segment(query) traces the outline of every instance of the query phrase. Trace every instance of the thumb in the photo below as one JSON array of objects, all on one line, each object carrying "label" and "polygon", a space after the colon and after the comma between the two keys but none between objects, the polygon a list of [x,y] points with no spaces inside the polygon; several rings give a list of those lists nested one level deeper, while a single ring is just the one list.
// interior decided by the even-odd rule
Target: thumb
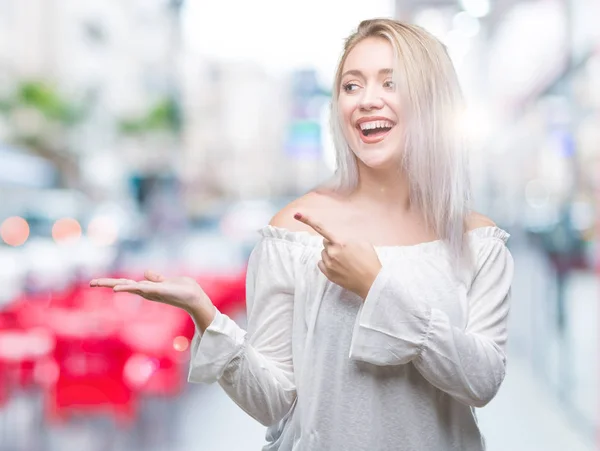
[{"label": "thumb", "polygon": [[161,282],[165,280],[165,278],[161,275],[155,272],[150,270],[146,270],[144,274],[145,279],[146,279],[153,282]]}]

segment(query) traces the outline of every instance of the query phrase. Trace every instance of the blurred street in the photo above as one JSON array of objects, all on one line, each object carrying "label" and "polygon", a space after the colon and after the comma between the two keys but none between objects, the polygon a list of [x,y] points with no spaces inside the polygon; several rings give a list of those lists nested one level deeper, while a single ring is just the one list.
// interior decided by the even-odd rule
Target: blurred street
[{"label": "blurred street", "polygon": [[201,386],[186,383],[194,324],[184,311],[108,290],[89,289],[90,278],[102,277],[142,278],[145,270],[195,278],[220,310],[244,323],[246,265],[258,233],[281,208],[327,179],[336,167],[329,118],[334,73],[345,37],[365,18],[391,17],[422,26],[443,42],[455,66],[468,105],[455,121],[468,138],[475,210],[489,216],[512,236],[509,242],[515,265],[506,380],[495,400],[476,412],[490,451],[584,451],[597,449],[600,426],[600,209],[600,0],[306,0],[296,3],[267,0],[208,2],[173,0],[0,0],[0,451],[244,451],[262,448],[265,429],[239,409],[217,385]]}]

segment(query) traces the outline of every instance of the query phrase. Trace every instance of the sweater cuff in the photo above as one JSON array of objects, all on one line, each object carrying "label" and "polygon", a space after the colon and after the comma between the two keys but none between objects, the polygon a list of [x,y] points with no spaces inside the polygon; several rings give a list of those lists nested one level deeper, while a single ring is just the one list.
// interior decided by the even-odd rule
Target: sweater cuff
[{"label": "sweater cuff", "polygon": [[191,348],[190,366],[187,381],[195,383],[212,383],[220,379],[230,363],[242,350],[246,333],[228,316],[218,311],[209,326],[201,335],[197,328],[193,338]]},{"label": "sweater cuff", "polygon": [[413,299],[401,283],[395,278],[392,269],[383,267],[376,278],[357,316],[354,328],[350,349],[349,358],[379,365],[390,365],[407,363],[418,356],[426,342],[431,330],[432,311],[428,305],[418,300]]}]

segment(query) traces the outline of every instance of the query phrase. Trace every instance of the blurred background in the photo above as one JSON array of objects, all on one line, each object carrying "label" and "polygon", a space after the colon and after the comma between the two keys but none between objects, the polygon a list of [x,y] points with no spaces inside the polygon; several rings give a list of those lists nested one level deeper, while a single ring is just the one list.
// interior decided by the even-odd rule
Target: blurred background
[{"label": "blurred background", "polygon": [[185,0],[0,0],[0,450],[36,450],[258,450],[264,442],[264,428],[244,414],[217,386],[198,386],[185,383],[193,325],[183,312],[126,295],[87,289],[91,277],[111,275],[139,278],[145,268],[196,277],[220,309],[243,323],[245,265],[260,228],[285,204],[327,178],[335,164],[326,119],[332,81],[344,39],[363,19],[384,16],[416,23],[431,31],[449,47],[470,106],[461,123],[469,133],[476,208],[511,233],[510,247],[516,262],[507,378],[496,399],[477,413],[490,451],[595,450],[599,420],[598,327],[598,196],[600,173],[600,0],[342,0],[287,2],[268,0],[208,2]]}]

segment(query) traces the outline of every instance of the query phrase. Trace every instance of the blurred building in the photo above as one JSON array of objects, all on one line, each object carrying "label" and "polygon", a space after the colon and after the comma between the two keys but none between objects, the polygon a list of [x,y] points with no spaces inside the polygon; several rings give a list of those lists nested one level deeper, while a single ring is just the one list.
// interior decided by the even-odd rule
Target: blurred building
[{"label": "blurred building", "polygon": [[188,192],[191,208],[198,208],[205,202],[209,202],[217,197],[239,198],[268,197],[284,180],[279,179],[286,174],[280,156],[281,142],[287,114],[287,102],[284,82],[269,75],[258,65],[241,61],[221,62],[188,62],[184,77],[184,92],[185,142],[186,152],[184,170],[186,179],[190,182]]},{"label": "blurred building", "polygon": [[24,83],[39,82],[51,85],[65,101],[80,106],[79,114],[84,117],[77,126],[69,130],[67,149],[80,164],[85,185],[97,186],[101,190],[115,190],[122,186],[124,175],[120,164],[124,160],[135,168],[143,171],[146,167],[144,160],[162,157],[162,165],[176,150],[171,143],[148,153],[135,144],[119,141],[120,124],[125,120],[145,115],[155,104],[172,95],[178,82],[178,4],[170,1],[130,1],[25,0],[17,2],[9,1],[0,2],[0,72],[5,96]]},{"label": "blurred building", "polygon": [[322,94],[312,77],[305,85],[311,84],[313,92],[299,95],[295,86],[298,71],[276,75],[267,72],[259,65],[243,61],[205,61],[186,58],[183,91],[185,126],[185,144],[186,154],[184,168],[185,178],[189,183],[187,191],[189,207],[196,212],[219,198],[246,199],[276,197],[294,194],[309,189],[320,181],[326,169],[323,162],[321,131],[321,108],[324,102],[315,102]]}]

